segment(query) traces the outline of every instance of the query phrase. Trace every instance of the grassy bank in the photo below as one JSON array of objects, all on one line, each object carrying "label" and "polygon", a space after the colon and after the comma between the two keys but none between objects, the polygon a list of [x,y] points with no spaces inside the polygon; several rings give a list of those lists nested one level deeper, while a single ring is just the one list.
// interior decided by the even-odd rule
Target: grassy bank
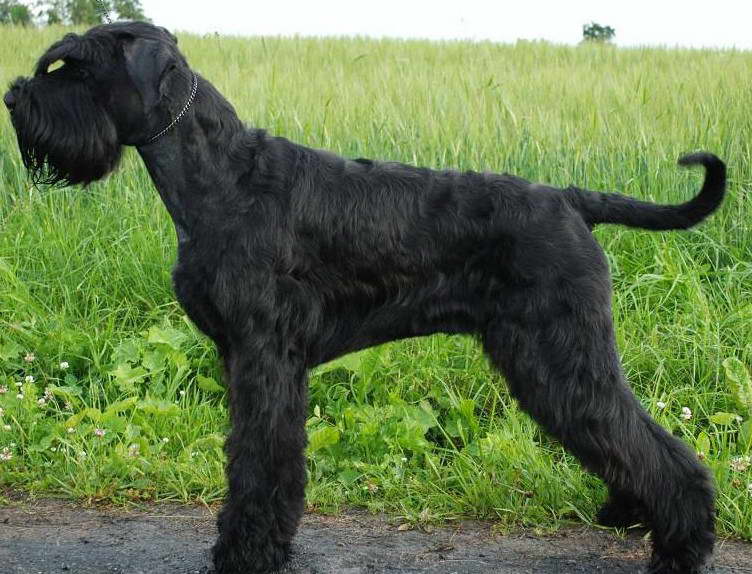
[{"label": "grassy bank", "polygon": [[[700,452],[717,477],[720,527],[724,532],[752,539],[752,469],[745,468],[752,432],[752,216],[750,151],[752,54],[724,51],[623,50],[600,46],[560,47],[539,43],[509,45],[329,39],[251,39],[181,36],[180,44],[194,67],[224,92],[247,122],[304,144],[348,155],[391,159],[428,166],[511,172],[535,180],[615,191],[657,201],[681,201],[697,191],[701,174],[677,169],[674,161],[683,152],[707,148],[730,162],[730,199],[708,223],[689,233],[651,233],[610,228],[596,230],[612,264],[618,341],[628,379],[654,417]],[[214,350],[185,319],[171,292],[169,272],[176,251],[172,225],[136,155],[129,152],[117,174],[84,190],[39,190],[29,187],[6,113],[0,113],[0,391],[0,455],[0,485],[85,498],[217,500],[224,494],[222,442],[227,420]],[[309,504],[324,510],[351,503],[389,511],[417,522],[464,515],[494,518],[504,525],[556,526],[561,520],[590,520],[604,495],[603,487],[515,407],[501,378],[490,370],[473,339],[439,336],[385,345],[319,369],[311,378]],[[64,30],[1,29],[0,85],[31,71],[35,57]]]}]

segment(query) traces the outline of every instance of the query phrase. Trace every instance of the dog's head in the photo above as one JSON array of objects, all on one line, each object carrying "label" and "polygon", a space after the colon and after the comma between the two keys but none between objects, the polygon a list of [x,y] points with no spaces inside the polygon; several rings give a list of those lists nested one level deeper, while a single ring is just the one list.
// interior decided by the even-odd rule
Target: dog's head
[{"label": "dog's head", "polygon": [[123,145],[140,145],[170,122],[171,112],[190,93],[192,73],[178,50],[176,38],[163,28],[140,22],[128,22],[97,26],[82,35],[69,34],[51,46],[39,59],[33,77],[15,79],[3,99],[10,112],[24,164],[36,183],[63,184],[88,183],[102,178],[117,167]]}]

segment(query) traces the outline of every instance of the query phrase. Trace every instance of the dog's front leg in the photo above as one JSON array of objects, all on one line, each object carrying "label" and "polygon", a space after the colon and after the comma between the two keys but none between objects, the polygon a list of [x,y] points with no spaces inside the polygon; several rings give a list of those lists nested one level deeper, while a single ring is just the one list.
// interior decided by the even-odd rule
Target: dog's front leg
[{"label": "dog's front leg", "polygon": [[230,409],[232,428],[226,443],[228,489],[228,497],[218,519],[219,539],[212,550],[217,574],[244,574],[272,572],[284,564],[288,557],[291,542],[304,509],[305,463],[304,450],[306,443],[305,422],[307,389],[306,372],[303,362],[271,333],[266,337],[256,337],[245,349],[233,348],[227,359],[230,394]]}]

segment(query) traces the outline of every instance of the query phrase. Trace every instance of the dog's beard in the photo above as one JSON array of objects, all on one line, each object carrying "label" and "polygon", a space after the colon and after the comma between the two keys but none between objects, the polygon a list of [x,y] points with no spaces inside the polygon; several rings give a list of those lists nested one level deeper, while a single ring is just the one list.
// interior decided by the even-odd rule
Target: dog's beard
[{"label": "dog's beard", "polygon": [[86,87],[77,83],[67,83],[63,85],[47,86],[39,99],[32,90],[20,97],[11,117],[16,133],[23,162],[35,184],[63,185],[84,184],[100,179],[115,169],[121,156],[122,148],[118,141],[117,130],[108,113],[94,100]]}]

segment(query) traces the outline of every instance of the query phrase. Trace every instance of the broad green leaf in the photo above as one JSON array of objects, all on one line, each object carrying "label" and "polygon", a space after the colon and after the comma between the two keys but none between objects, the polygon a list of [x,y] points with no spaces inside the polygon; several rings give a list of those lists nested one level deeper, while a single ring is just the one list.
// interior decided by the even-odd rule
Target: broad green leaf
[{"label": "broad green leaf", "polygon": [[174,416],[179,414],[180,408],[175,404],[168,401],[157,399],[148,398],[141,401],[137,404],[137,408],[147,413],[159,416]]},{"label": "broad green leaf", "polygon": [[752,448],[752,418],[744,422],[741,426],[739,433],[739,437],[738,441],[739,449],[740,454],[745,454],[749,453]]},{"label": "broad green leaf", "polygon": [[135,383],[137,382],[148,374],[144,368],[140,367],[132,367],[127,363],[120,363],[114,370],[110,371],[110,374],[115,377],[117,386],[124,392],[135,392]]},{"label": "broad green leaf", "polygon": [[102,415],[101,411],[96,408],[88,408],[70,417],[66,420],[65,427],[68,428],[75,428],[85,418],[89,418],[92,422],[96,423],[101,419]]},{"label": "broad green leaf", "polygon": [[13,341],[9,340],[1,344],[0,345],[0,360],[7,361],[18,357],[23,351],[23,347],[22,347]]},{"label": "broad green leaf", "polygon": [[727,426],[732,424],[737,421],[738,415],[734,413],[722,412],[717,412],[708,418],[714,424]]},{"label": "broad green leaf", "polygon": [[313,431],[309,436],[309,442],[308,449],[309,453],[313,453],[323,448],[331,446],[338,443],[340,438],[339,430],[334,427],[327,426]]},{"label": "broad green leaf", "polygon": [[200,388],[205,391],[215,393],[223,393],[225,390],[225,388],[210,377],[206,377],[199,374],[195,376],[199,387]]},{"label": "broad green leaf", "polygon": [[131,409],[135,407],[138,402],[138,397],[130,397],[123,400],[113,403],[105,410],[104,414],[107,415],[113,413],[123,412]]},{"label": "broad green leaf", "polygon": [[149,371],[159,371],[164,365],[167,355],[165,352],[158,348],[156,348],[145,352],[141,363],[143,367]]},{"label": "broad green leaf", "polygon": [[112,353],[112,360],[113,364],[134,363],[139,360],[141,351],[141,344],[139,340],[133,338],[129,338],[119,343]]},{"label": "broad green leaf", "polygon": [[743,408],[748,415],[752,415],[752,378],[746,366],[739,360],[730,356],[722,362],[725,372],[728,385],[731,392],[738,405]]},{"label": "broad green leaf", "polygon": [[338,473],[337,477],[340,482],[346,486],[350,486],[358,480],[362,475],[362,473],[353,469],[347,469]]},{"label": "broad green leaf", "polygon": [[99,424],[108,431],[120,433],[124,432],[126,430],[127,420],[114,412],[109,411],[105,411],[100,420]]},{"label": "broad green leaf", "polygon": [[155,344],[164,344],[175,350],[179,350],[188,337],[185,334],[169,326],[159,327],[154,326],[149,329],[147,337],[148,343]]},{"label": "broad green leaf", "polygon": [[710,451],[710,439],[706,432],[701,432],[696,439],[696,443],[695,447],[696,451],[708,455]]}]

